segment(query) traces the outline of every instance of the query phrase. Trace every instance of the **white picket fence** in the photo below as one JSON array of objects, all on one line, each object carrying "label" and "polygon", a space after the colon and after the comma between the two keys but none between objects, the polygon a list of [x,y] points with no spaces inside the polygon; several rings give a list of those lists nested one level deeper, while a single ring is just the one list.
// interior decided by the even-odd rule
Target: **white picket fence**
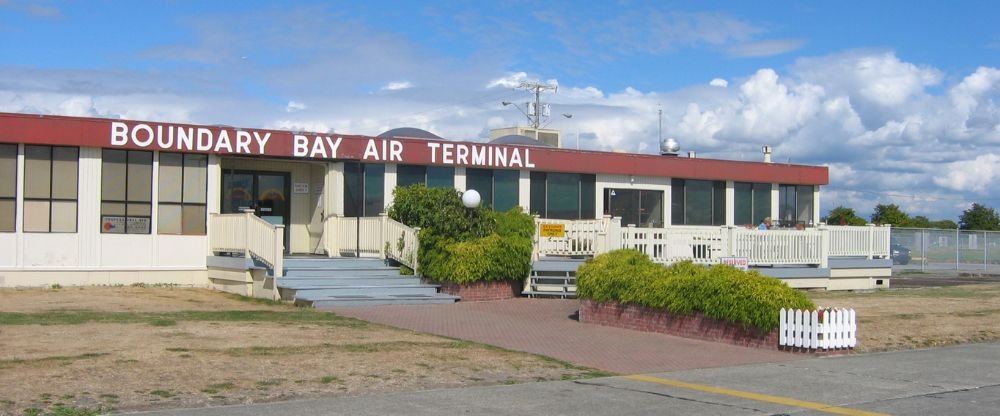
[{"label": "white picket fence", "polygon": [[856,314],[853,309],[824,309],[808,311],[781,308],[780,313],[779,342],[780,346],[819,350],[842,349],[855,347],[857,343],[857,327]]}]

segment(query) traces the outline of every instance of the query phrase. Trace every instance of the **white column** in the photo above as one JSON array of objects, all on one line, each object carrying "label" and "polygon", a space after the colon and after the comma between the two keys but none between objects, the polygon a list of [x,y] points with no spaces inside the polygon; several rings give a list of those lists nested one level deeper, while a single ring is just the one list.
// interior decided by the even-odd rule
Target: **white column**
[{"label": "white column", "polygon": [[326,199],[324,203],[327,211],[323,217],[338,216],[344,216],[344,202],[343,197],[345,164],[341,162],[327,164],[327,172],[324,185],[325,187],[324,193]]},{"label": "white column", "polygon": [[672,187],[672,178],[667,178],[666,188],[663,200],[664,220],[663,222],[665,226],[672,225],[672,207],[673,203],[672,198],[673,198]]},{"label": "white column", "polygon": [[77,229],[79,246],[80,267],[97,267],[101,265],[102,252],[101,223],[101,208],[102,150],[98,148],[80,148],[79,170],[78,207],[78,220]]},{"label": "white column", "polygon": [[731,226],[735,225],[735,190],[734,186],[735,182],[730,180],[731,181],[726,181],[725,197],[726,201],[725,218],[725,224]]},{"label": "white column", "polygon": [[814,196],[813,201],[814,205],[813,210],[813,227],[819,224],[821,218],[820,199],[821,192],[820,191],[820,186],[816,185],[818,186],[814,186]]},{"label": "white column", "polygon": [[391,206],[394,200],[393,192],[397,184],[397,164],[385,164],[384,183],[384,203],[385,211],[387,212],[389,206]]},{"label": "white column", "polygon": [[778,184],[774,183],[773,182],[771,190],[771,212],[770,216],[773,220],[779,220],[779,203],[780,189]]},{"label": "white column", "polygon": [[463,165],[455,167],[454,180],[454,187],[459,191],[464,192],[467,188],[466,169]]},{"label": "white column", "polygon": [[530,212],[530,191],[531,193],[530,184],[530,170],[520,170],[519,183],[518,190],[519,194],[518,199],[519,204],[526,213]]},{"label": "white column", "polygon": [[15,256],[15,264],[18,268],[23,267],[24,247],[23,235],[24,217],[24,197],[23,199],[24,189],[25,154],[24,144],[18,144],[18,150],[16,158],[16,171],[17,179],[15,182],[16,189],[15,210],[16,251]]}]

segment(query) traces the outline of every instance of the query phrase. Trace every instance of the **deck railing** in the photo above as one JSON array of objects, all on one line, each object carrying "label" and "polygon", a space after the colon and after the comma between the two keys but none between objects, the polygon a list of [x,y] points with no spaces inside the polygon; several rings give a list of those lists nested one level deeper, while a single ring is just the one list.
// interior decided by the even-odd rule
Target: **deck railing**
[{"label": "deck railing", "polygon": [[[723,257],[744,257],[750,265],[814,265],[826,268],[830,256],[863,256],[867,258],[884,258],[888,256],[890,227],[829,227],[824,225],[803,230],[761,230],[727,226],[672,226],[656,228],[621,226],[619,218],[606,217],[598,220],[571,221],[567,220],[536,219],[536,256],[590,256],[621,248],[633,248],[645,253],[656,262],[669,263],[688,260],[701,264],[716,264]],[[565,230],[564,237],[542,237],[541,232],[542,224],[561,225]]]},{"label": "deck railing", "polygon": [[868,258],[885,258],[889,256],[889,251],[891,227],[887,225],[882,226],[869,225],[865,226],[827,226],[830,233],[830,256],[862,256]]},{"label": "deck railing", "polygon": [[261,262],[271,269],[273,278],[283,277],[284,232],[284,225],[273,225],[256,216],[253,212],[235,214],[211,214],[209,228],[210,252],[215,253],[238,253]]}]

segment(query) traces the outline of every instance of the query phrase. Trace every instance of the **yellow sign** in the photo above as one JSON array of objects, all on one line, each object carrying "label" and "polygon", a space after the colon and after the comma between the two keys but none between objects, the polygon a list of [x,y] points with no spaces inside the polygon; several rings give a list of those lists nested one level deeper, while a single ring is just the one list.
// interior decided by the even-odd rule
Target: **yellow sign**
[{"label": "yellow sign", "polygon": [[565,224],[556,224],[544,223],[540,225],[540,231],[541,237],[565,237]]}]

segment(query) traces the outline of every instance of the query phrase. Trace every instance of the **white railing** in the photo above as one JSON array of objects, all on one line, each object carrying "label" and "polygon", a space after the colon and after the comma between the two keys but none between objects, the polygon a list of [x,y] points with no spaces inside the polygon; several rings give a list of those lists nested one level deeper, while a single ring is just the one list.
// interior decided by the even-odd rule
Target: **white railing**
[{"label": "white railing", "polygon": [[384,216],[384,236],[386,240],[385,253],[386,257],[394,260],[414,270],[418,270],[418,254],[419,242],[418,238],[419,228],[412,228],[389,218]]},{"label": "white railing", "polygon": [[412,228],[391,219],[384,213],[377,217],[347,217],[335,216],[327,218],[324,225],[328,253],[332,256],[350,254],[367,257],[388,257],[415,270],[418,268],[418,229]]},{"label": "white railing", "polygon": [[[600,250],[599,241],[603,241],[608,232],[609,226],[611,221],[610,217],[593,220],[575,220],[541,219],[536,217],[535,250],[539,255],[571,256],[580,255],[593,255]],[[562,224],[565,228],[565,233],[563,237],[541,237],[541,224]]]},{"label": "white railing", "polygon": [[211,214],[209,228],[210,251],[214,253],[225,252],[241,253],[245,256],[254,258],[264,264],[272,270],[272,276],[278,278],[283,276],[284,232],[284,226],[271,224],[258,217],[251,212],[236,214]]},{"label": "white railing", "polygon": [[747,258],[750,265],[765,265],[786,264],[827,266],[828,257],[824,248],[824,235],[826,231],[822,229],[798,230],[772,230],[764,231],[753,229],[727,227],[722,230],[724,234],[728,234],[726,256],[743,257]]},{"label": "white railing", "polygon": [[857,344],[857,323],[856,314],[853,309],[826,309],[820,308],[821,312],[815,310],[811,311],[786,309],[782,308],[779,315],[780,322],[779,329],[779,346],[819,350],[854,348]]},{"label": "white railing", "polygon": [[868,258],[887,258],[889,254],[891,226],[876,226],[871,224],[866,226],[827,226],[830,232],[830,256],[860,256]]},{"label": "white railing", "polygon": [[723,236],[718,227],[701,227],[693,226],[657,228],[641,228],[630,225],[621,229],[621,248],[633,248],[649,256],[653,261],[661,263],[672,263],[687,260],[700,264],[713,264],[718,262],[718,258],[727,255],[723,240]]},{"label": "white railing", "polygon": [[[602,219],[574,221],[536,218],[536,233],[535,256],[594,256],[620,248],[634,248],[648,255],[656,262],[669,263],[688,260],[701,264],[717,264],[720,257],[746,257],[750,265],[815,265],[826,268],[830,256],[863,256],[869,258],[888,257],[890,227],[822,226],[803,230],[790,230],[778,229],[765,231],[729,226],[669,226],[661,228],[649,228],[620,225],[620,218],[606,217]],[[541,237],[541,224],[562,224],[565,228],[565,237]]]}]

